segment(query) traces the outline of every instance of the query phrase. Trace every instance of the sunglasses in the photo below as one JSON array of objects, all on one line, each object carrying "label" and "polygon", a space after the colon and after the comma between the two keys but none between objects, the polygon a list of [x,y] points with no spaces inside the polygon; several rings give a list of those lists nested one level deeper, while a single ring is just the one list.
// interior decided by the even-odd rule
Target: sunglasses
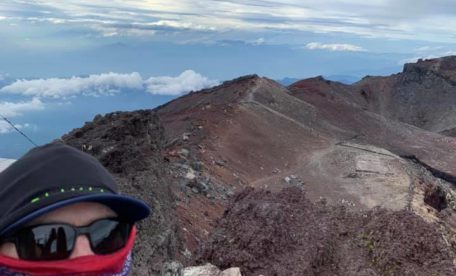
[{"label": "sunglasses", "polygon": [[20,229],[2,239],[2,241],[15,243],[19,258],[32,261],[42,261],[61,260],[69,258],[74,248],[76,240],[79,235],[86,235],[90,243],[91,250],[98,255],[110,254],[124,247],[126,244],[131,232],[133,224],[129,222],[122,221],[115,218],[110,218],[106,219],[101,219],[93,222],[87,226],[79,227],[64,223],[53,223],[29,226]]}]

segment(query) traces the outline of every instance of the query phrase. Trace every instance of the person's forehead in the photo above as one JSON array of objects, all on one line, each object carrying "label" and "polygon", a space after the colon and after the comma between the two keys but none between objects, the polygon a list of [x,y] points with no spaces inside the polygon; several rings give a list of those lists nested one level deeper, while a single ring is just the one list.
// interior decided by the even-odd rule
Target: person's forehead
[{"label": "person's forehead", "polygon": [[93,202],[81,202],[62,207],[52,211],[37,218],[28,224],[33,225],[47,223],[68,223],[76,226],[80,226],[87,225],[96,220],[109,217],[117,217],[116,213],[112,209],[105,205],[99,203]]}]

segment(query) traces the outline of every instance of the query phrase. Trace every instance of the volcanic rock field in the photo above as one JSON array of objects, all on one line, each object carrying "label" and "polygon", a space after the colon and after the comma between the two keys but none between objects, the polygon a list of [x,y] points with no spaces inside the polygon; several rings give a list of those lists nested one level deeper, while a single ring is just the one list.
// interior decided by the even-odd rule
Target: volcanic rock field
[{"label": "volcanic rock field", "polygon": [[93,120],[63,136],[61,140],[98,158],[113,174],[124,192],[141,198],[153,207],[153,216],[140,224],[134,259],[135,263],[134,275],[161,275],[165,276],[200,275],[193,267],[210,263],[218,268],[214,275],[336,275],[456,275],[456,56],[407,63],[401,73],[382,77],[368,76],[350,86],[318,77],[302,80],[285,87],[272,80],[254,75],[241,77],[212,88],[187,94],[155,109],[97,115]]}]

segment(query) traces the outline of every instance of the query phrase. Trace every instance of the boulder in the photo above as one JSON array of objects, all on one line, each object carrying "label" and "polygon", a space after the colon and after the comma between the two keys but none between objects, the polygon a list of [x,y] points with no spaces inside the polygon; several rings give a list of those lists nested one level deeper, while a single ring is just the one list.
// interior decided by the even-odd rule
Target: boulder
[{"label": "boulder", "polygon": [[203,266],[198,266],[188,267],[183,270],[183,276],[242,276],[242,275],[239,268],[230,268],[223,271],[222,271],[217,267],[209,263],[208,263]]}]

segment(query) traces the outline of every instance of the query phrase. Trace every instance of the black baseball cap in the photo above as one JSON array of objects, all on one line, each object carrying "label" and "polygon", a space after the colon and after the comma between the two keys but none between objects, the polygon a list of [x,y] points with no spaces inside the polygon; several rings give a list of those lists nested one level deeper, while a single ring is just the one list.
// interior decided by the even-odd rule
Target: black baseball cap
[{"label": "black baseball cap", "polygon": [[97,159],[77,149],[60,142],[56,142],[34,148],[22,157],[0,173],[0,236],[11,232],[40,216],[58,208],[71,204],[81,202],[96,202],[106,205],[116,212],[119,217],[134,222],[146,218],[150,213],[150,207],[141,200],[128,196],[120,194],[116,183],[112,176]]}]

